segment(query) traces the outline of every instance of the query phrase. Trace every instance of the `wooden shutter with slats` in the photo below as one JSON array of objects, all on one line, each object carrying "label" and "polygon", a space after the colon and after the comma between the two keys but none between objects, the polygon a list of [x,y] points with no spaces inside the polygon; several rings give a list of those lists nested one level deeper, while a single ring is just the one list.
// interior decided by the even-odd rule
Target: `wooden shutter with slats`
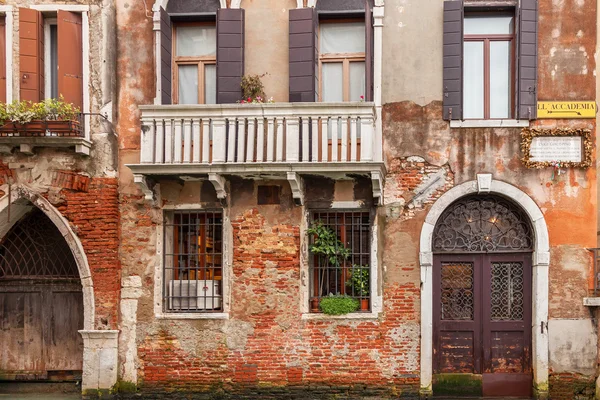
[{"label": "wooden shutter with slats", "polygon": [[164,8],[160,7],[160,32],[161,48],[160,52],[161,66],[161,75],[159,78],[161,81],[161,104],[172,104],[172,30],[170,17]]},{"label": "wooden shutter with slats", "polygon": [[40,12],[32,9],[24,8],[19,8],[19,57],[20,73],[19,77],[20,83],[20,99],[34,102],[38,102],[44,99],[44,47],[43,18]]},{"label": "wooden shutter with slats", "polygon": [[518,78],[517,107],[517,117],[520,119],[535,119],[537,115],[537,40],[538,10],[538,0],[521,0],[518,12]]},{"label": "wooden shutter with slats", "polygon": [[83,111],[83,53],[82,30],[82,17],[81,13],[59,10],[57,14],[57,33],[58,47],[57,53],[58,67],[58,95],[63,97],[65,102],[71,103]]},{"label": "wooden shutter with slats", "polygon": [[7,103],[7,92],[6,94],[7,87],[6,64],[6,29],[5,18],[0,18],[0,102]]},{"label": "wooden shutter with slats", "polygon": [[218,104],[234,103],[242,99],[241,81],[244,71],[244,9],[219,9],[217,12],[217,83],[216,87]]},{"label": "wooden shutter with slats", "polygon": [[443,117],[445,120],[458,119],[462,119],[462,111],[463,103],[462,99],[463,85],[462,69],[463,59],[463,29],[464,9],[462,0],[444,0],[443,27]]},{"label": "wooden shutter with slats", "polygon": [[315,102],[317,98],[317,73],[318,69],[317,38],[317,13],[315,8],[289,9],[289,102]]}]

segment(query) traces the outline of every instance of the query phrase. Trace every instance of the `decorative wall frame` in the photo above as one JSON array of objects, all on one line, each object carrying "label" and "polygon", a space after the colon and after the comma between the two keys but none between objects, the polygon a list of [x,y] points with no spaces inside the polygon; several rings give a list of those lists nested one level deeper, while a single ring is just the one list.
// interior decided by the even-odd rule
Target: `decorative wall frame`
[{"label": "decorative wall frame", "polygon": [[[531,168],[538,169],[550,167],[556,168],[558,166],[565,168],[589,168],[592,164],[592,157],[594,144],[591,138],[591,130],[587,129],[563,128],[555,128],[551,129],[543,128],[525,128],[522,130],[521,149],[523,154],[522,161],[527,168]],[[577,136],[582,138],[582,162],[574,162],[557,160],[549,161],[535,161],[531,160],[531,145],[534,138],[539,137],[560,137]]]}]

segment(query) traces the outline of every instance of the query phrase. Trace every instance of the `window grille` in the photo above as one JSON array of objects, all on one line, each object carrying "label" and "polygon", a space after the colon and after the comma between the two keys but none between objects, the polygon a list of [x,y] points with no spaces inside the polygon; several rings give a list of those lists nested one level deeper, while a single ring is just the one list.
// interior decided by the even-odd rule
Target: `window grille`
[{"label": "window grille", "polygon": [[[333,262],[324,257],[317,254],[312,254],[311,259],[310,273],[311,279],[311,301],[316,299],[318,302],[323,297],[333,294],[347,295],[358,300],[369,300],[371,291],[370,284],[371,220],[370,213],[365,211],[351,211],[329,212],[312,212],[311,219],[313,225],[319,222],[336,233],[340,245],[346,248],[348,252],[347,257],[343,257],[337,262]],[[310,243],[314,244],[315,237],[309,237]]]},{"label": "window grille", "polygon": [[166,312],[219,312],[223,310],[223,245],[222,236],[223,224],[222,211],[191,211],[189,212],[176,212],[167,214],[165,222],[165,250],[163,298],[163,306]]}]

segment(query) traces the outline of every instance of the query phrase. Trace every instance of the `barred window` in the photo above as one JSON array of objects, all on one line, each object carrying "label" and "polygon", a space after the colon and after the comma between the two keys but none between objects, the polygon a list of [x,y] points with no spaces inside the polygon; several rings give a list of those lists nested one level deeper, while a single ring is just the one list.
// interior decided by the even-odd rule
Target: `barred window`
[{"label": "barred window", "polygon": [[314,253],[312,249],[317,239],[315,234],[310,235],[311,252],[310,263],[311,288],[310,307],[311,312],[319,312],[318,304],[322,298],[331,295],[345,295],[360,300],[360,311],[369,311],[371,292],[370,288],[371,218],[369,211],[344,211],[338,212],[326,211],[321,212],[313,212],[311,216],[311,227],[321,226],[338,236],[334,244],[336,257],[332,257]]},{"label": "barred window", "polygon": [[165,214],[165,247],[163,299],[164,310],[168,312],[221,312],[223,308],[223,243],[222,239],[223,219],[221,211],[179,211]]}]

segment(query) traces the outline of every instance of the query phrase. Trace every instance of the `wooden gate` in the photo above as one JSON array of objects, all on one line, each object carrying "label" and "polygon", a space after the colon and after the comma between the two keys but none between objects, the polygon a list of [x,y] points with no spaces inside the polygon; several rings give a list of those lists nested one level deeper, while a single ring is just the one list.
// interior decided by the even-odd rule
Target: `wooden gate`
[{"label": "wooden gate", "polygon": [[470,196],[454,203],[442,214],[434,231],[433,300],[433,373],[433,395],[510,396],[531,396],[533,384],[531,356],[532,292],[531,249],[532,245],[531,230],[528,220],[521,210],[499,197],[485,196]]},{"label": "wooden gate", "polygon": [[2,346],[0,353],[0,380],[81,380],[83,342],[78,330],[83,329],[83,307],[82,290],[75,261],[66,242],[54,224],[38,209],[24,216],[0,242],[0,342]]}]

